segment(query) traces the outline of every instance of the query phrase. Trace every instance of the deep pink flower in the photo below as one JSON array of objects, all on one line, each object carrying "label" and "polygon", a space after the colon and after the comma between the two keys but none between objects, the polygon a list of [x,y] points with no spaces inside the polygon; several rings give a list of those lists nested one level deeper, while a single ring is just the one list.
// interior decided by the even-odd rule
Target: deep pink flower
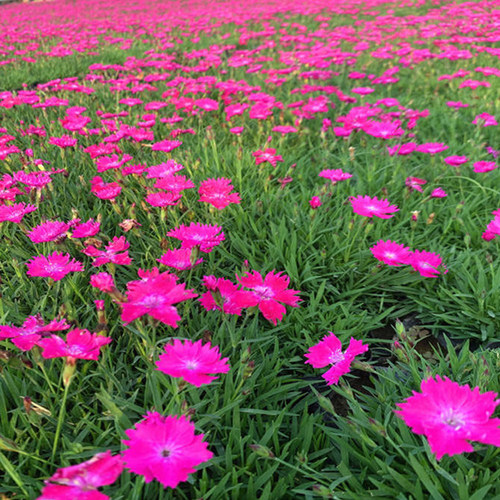
[{"label": "deep pink flower", "polygon": [[188,248],[199,247],[200,251],[207,253],[211,252],[215,246],[217,246],[226,238],[220,226],[192,222],[189,226],[182,225],[168,232],[167,236],[181,240],[182,244],[182,248]]},{"label": "deep pink flower", "polygon": [[65,277],[69,272],[79,272],[84,270],[83,264],[73,259],[70,260],[70,255],[59,252],[54,252],[48,256],[44,256],[42,255],[33,257],[31,261],[26,264],[28,268],[27,275],[37,277],[46,277],[51,278],[55,281],[58,281]]},{"label": "deep pink flower", "polygon": [[170,191],[168,192],[161,191],[159,192],[150,193],[146,196],[145,201],[151,205],[157,207],[161,207],[174,206],[178,204],[180,199],[182,198],[182,193]]},{"label": "deep pink flower", "polygon": [[442,379],[439,375],[435,378],[429,378],[421,382],[421,394],[413,390],[413,395],[404,402],[398,404],[400,410],[394,411],[411,429],[414,433],[426,436],[431,450],[439,461],[446,453],[450,456],[475,451],[469,441],[474,441],[500,447],[500,419],[491,417],[500,401],[496,399],[497,394],[493,392],[479,393],[479,386],[472,389],[467,385],[460,385],[446,377]]},{"label": "deep pink flower", "polygon": [[177,193],[187,189],[194,188],[195,184],[191,180],[186,178],[186,176],[182,175],[166,174],[168,175],[163,176],[158,180],[156,182],[153,187],[156,189],[163,189]]},{"label": "deep pink flower", "polygon": [[114,237],[112,241],[107,245],[105,250],[100,250],[94,246],[90,245],[81,251],[86,255],[96,258],[95,259],[92,265],[98,267],[110,262],[119,265],[130,265],[132,261],[128,253],[128,249],[130,245],[124,236],[119,237]]},{"label": "deep pink flower", "polygon": [[124,323],[128,323],[146,314],[147,314],[158,320],[175,328],[181,318],[173,304],[181,302],[197,296],[193,290],[185,290],[185,284],[177,284],[178,276],[166,272],[138,281],[128,282],[127,301],[122,304],[122,313],[121,318]]},{"label": "deep pink flower", "polygon": [[292,289],[288,289],[289,281],[289,277],[278,272],[271,271],[263,278],[261,274],[257,271],[248,272],[242,277],[236,276],[240,284],[244,287],[250,289],[258,300],[258,306],[264,317],[275,325],[277,321],[281,321],[286,311],[284,304],[294,307],[298,307],[298,303],[301,299],[297,296],[300,292]]},{"label": "deep pink flower", "polygon": [[244,128],[243,126],[237,126],[239,127],[234,127],[230,128],[230,132],[234,134],[239,136],[243,132]]},{"label": "deep pink flower", "polygon": [[258,165],[265,162],[269,162],[273,167],[277,167],[277,162],[283,162],[283,159],[281,155],[276,155],[276,150],[272,148],[268,148],[263,151],[259,150],[252,153],[255,158],[255,164]]},{"label": "deep pink flower", "polygon": [[187,382],[198,387],[205,384],[209,384],[218,377],[209,375],[209,374],[226,373],[231,369],[228,363],[228,358],[221,359],[218,347],[211,347],[210,343],[202,344],[201,340],[194,343],[188,339],[183,342],[174,338],[173,343],[165,345],[165,353],[161,355],[156,363],[157,369],[173,377],[181,377]]},{"label": "deep pink flower", "polygon": [[456,156],[449,156],[443,159],[446,164],[457,167],[467,162],[468,161],[468,157],[464,156],[458,156],[454,155]]},{"label": "deep pink flower", "polygon": [[74,147],[77,143],[77,139],[67,135],[63,135],[62,137],[50,137],[49,139],[49,143],[53,145],[55,145],[61,148]]},{"label": "deep pink flower", "polygon": [[500,235],[500,209],[492,212],[495,217],[488,225],[485,232],[482,234],[482,238],[487,241],[494,240],[496,236]]},{"label": "deep pink flower", "polygon": [[342,181],[348,179],[352,177],[352,174],[345,172],[344,173],[342,169],[326,169],[321,171],[318,175],[321,177],[328,179],[334,184],[339,181]]},{"label": "deep pink flower", "polygon": [[[419,272],[422,276],[427,277],[436,277],[441,273],[437,268],[442,265],[442,260],[439,254],[431,253],[431,252],[415,250],[411,255],[410,264],[414,270]],[[445,269],[444,273],[448,272]]]},{"label": "deep pink flower", "polygon": [[11,221],[9,222],[20,223],[26,214],[37,210],[37,207],[33,205],[27,205],[24,203],[18,203],[11,205],[0,205],[0,222]]},{"label": "deep pink flower", "polygon": [[241,315],[242,309],[255,306],[259,305],[259,298],[252,292],[238,289],[236,285],[229,280],[222,278],[216,278],[213,276],[204,276],[203,280],[203,284],[209,290],[202,295],[199,300],[203,307],[207,310],[217,310],[222,311],[227,314]]},{"label": "deep pink flower", "polygon": [[424,185],[428,182],[424,179],[413,177],[407,177],[405,181],[405,185],[408,187],[410,192],[413,190],[420,191],[418,192],[423,192],[421,185]]},{"label": "deep pink flower", "polygon": [[387,219],[393,217],[395,212],[399,211],[399,208],[395,205],[391,205],[387,199],[379,200],[377,197],[371,198],[367,196],[358,195],[357,197],[350,197],[350,201],[352,206],[353,212],[363,216],[370,217],[376,216],[383,219]]},{"label": "deep pink flower", "polygon": [[410,264],[411,253],[410,249],[402,244],[395,243],[390,240],[385,241],[381,240],[370,249],[370,250],[376,259],[390,266],[398,266]]},{"label": "deep pink flower", "polygon": [[162,178],[173,175],[175,173],[185,168],[180,164],[171,159],[166,162],[161,163],[157,165],[150,166],[147,170],[147,174],[146,178]]},{"label": "deep pink flower", "polygon": [[318,196],[313,196],[309,201],[309,203],[312,209],[316,209],[320,207],[323,204]]},{"label": "deep pink flower", "polygon": [[413,142],[392,146],[387,146],[387,149],[390,156],[394,156],[396,153],[401,156],[404,156],[409,155],[414,151],[417,146],[417,144]]},{"label": "deep pink flower", "polygon": [[120,456],[112,456],[110,450],[97,454],[89,460],[76,465],[58,469],[54,475],[45,482],[45,486],[37,500],[67,500],[71,499],[86,500],[106,500],[110,497],[99,492],[97,488],[101,486],[109,485],[115,482],[122,472],[124,466]]},{"label": "deep pink flower", "polygon": [[204,260],[201,258],[194,261],[196,262],[192,262],[192,258],[193,254],[192,248],[182,248],[180,249],[173,249],[169,250],[164,254],[157,261],[165,266],[174,268],[178,270],[186,270],[191,268],[201,263]]},{"label": "deep pink flower", "polygon": [[69,224],[59,221],[47,221],[37,226],[27,233],[27,235],[33,243],[39,243],[52,241],[56,240],[65,234],[69,230],[70,226]]},{"label": "deep pink flower", "polygon": [[89,219],[87,222],[78,224],[73,230],[71,237],[74,238],[85,238],[95,236],[99,232],[100,228],[100,222],[96,221],[93,219]]},{"label": "deep pink flower", "polygon": [[117,196],[121,193],[122,187],[116,182],[105,183],[100,176],[96,176],[91,179],[91,192],[96,196],[101,199],[114,201]]},{"label": "deep pink flower", "polygon": [[362,130],[367,134],[379,138],[387,140],[395,137],[399,137],[403,135],[404,131],[401,127],[400,121],[392,122],[379,122],[370,120],[363,124]]},{"label": "deep pink flower", "polygon": [[272,128],[272,131],[275,132],[282,133],[280,134],[285,135],[291,133],[295,133],[298,131],[295,127],[287,125],[280,125]]},{"label": "deep pink flower", "polygon": [[432,191],[430,196],[434,198],[443,198],[449,195],[441,188],[439,187],[437,188],[436,188]]},{"label": "deep pink flower", "polygon": [[41,354],[46,359],[62,357],[67,358],[67,364],[74,364],[77,359],[93,360],[97,360],[100,353],[100,347],[109,343],[113,340],[109,337],[100,336],[95,333],[90,333],[88,330],[75,328],[68,332],[66,336],[66,341],[60,337],[51,334],[51,337],[40,340],[38,344],[43,350]]},{"label": "deep pink flower", "polygon": [[498,122],[496,121],[495,117],[487,113],[481,113],[475,117],[472,123],[475,124],[482,125],[483,127],[494,126],[498,126]]},{"label": "deep pink flower", "polygon": [[478,161],[473,164],[475,174],[476,173],[483,173],[494,170],[494,169],[498,168],[498,165],[493,161]]},{"label": "deep pink flower", "polygon": [[112,275],[106,272],[100,272],[90,277],[90,282],[91,286],[97,288],[101,291],[105,293],[110,293],[114,291],[116,287],[114,281],[114,279]]},{"label": "deep pink flower", "polygon": [[213,454],[207,449],[208,445],[203,439],[203,434],[195,435],[195,426],[183,416],[163,416],[156,412],[149,412],[142,421],[136,424],[134,428],[125,431],[126,435],[131,439],[122,441],[127,447],[123,453],[123,459],[130,472],[144,476],[144,480],[147,484],[156,478],[163,486],[175,488],[180,482],[188,480],[188,475],[194,472],[196,466],[212,458]]},{"label": "deep pink flower", "polygon": [[220,211],[232,203],[237,204],[241,203],[239,193],[230,193],[234,189],[231,183],[231,179],[223,178],[219,178],[215,179],[208,179],[202,182],[199,189],[200,199],[197,201],[209,203]]},{"label": "deep pink flower", "polygon": [[436,154],[446,150],[450,147],[442,143],[423,143],[425,144],[418,145],[414,151],[431,154]]},{"label": "deep pink flower", "polygon": [[332,365],[322,376],[327,382],[327,385],[337,384],[340,377],[350,371],[351,364],[356,356],[367,351],[368,346],[353,338],[351,338],[349,345],[346,350],[342,353],[342,345],[340,341],[333,332],[329,332],[329,335],[325,336],[319,343],[311,347],[305,355],[308,359],[305,363],[311,364],[313,368],[323,368],[327,366]]},{"label": "deep pink flower", "polygon": [[163,140],[152,145],[152,150],[155,151],[170,152],[182,145],[182,141],[176,140]]},{"label": "deep pink flower", "polygon": [[30,316],[26,319],[21,327],[18,327],[6,325],[0,325],[0,339],[10,338],[15,346],[24,351],[29,351],[41,340],[42,336],[48,332],[57,331],[68,329],[70,325],[66,323],[66,320],[52,320],[46,325],[40,315]]}]

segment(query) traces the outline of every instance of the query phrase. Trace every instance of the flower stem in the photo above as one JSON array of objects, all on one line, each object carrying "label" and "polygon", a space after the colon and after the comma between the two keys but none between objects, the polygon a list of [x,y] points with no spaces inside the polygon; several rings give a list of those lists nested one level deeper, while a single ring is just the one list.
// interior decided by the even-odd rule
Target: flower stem
[{"label": "flower stem", "polygon": [[64,390],[63,398],[62,400],[60,409],[58,419],[54,440],[52,452],[52,461],[54,461],[55,456],[62,426],[62,424],[65,414],[65,410],[67,397],[70,384],[66,384]]}]

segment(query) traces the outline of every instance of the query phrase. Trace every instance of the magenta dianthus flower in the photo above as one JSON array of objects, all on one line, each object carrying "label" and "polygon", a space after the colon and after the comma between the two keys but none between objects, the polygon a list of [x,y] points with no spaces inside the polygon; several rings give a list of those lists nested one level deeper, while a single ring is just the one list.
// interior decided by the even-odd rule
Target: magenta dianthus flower
[{"label": "magenta dianthus flower", "polygon": [[136,424],[134,428],[124,431],[130,439],[122,441],[127,447],[123,453],[123,460],[130,471],[143,476],[146,483],[156,479],[165,487],[175,488],[179,483],[188,479],[188,475],[194,472],[196,466],[212,458],[213,454],[207,448],[209,443],[203,442],[203,434],[195,435],[195,425],[188,421],[185,416],[163,416],[156,412],[149,412],[142,421]]},{"label": "magenta dianthus flower", "polygon": [[188,248],[199,247],[200,251],[207,253],[211,252],[215,246],[217,246],[226,238],[220,226],[192,222],[189,226],[182,225],[168,232],[167,236],[181,240],[182,244],[182,248]]},{"label": "magenta dianthus flower", "polygon": [[403,244],[399,244],[390,240],[385,241],[381,240],[370,249],[373,255],[376,259],[390,266],[398,266],[410,264],[411,255],[412,253],[409,248],[404,246]]},{"label": "magenta dianthus flower", "polygon": [[327,366],[332,365],[322,376],[327,382],[327,385],[337,384],[341,376],[349,372],[351,364],[356,356],[365,352],[368,350],[368,346],[353,338],[351,338],[349,345],[343,353],[341,341],[330,331],[328,336],[324,336],[319,343],[311,347],[305,355],[308,359],[305,363],[311,364],[313,368],[323,368]]},{"label": "magenta dianthus flower", "polygon": [[230,369],[228,362],[228,358],[221,359],[219,351],[217,346],[211,347],[210,343],[202,344],[201,340],[194,343],[188,339],[183,342],[175,338],[172,344],[165,345],[165,353],[161,354],[158,361],[156,363],[157,369],[173,377],[181,377],[188,383],[199,387],[205,384],[209,384],[219,377],[208,375],[218,373],[227,373]]},{"label": "magenta dianthus flower", "polygon": [[500,418],[491,418],[494,411],[500,400],[496,399],[497,394],[493,392],[480,393],[478,387],[472,389],[467,385],[461,385],[446,378],[436,377],[421,381],[420,394],[413,390],[413,395],[404,402],[398,404],[400,409],[395,412],[411,429],[414,433],[426,436],[431,450],[439,461],[446,453],[450,456],[475,451],[469,441],[474,441],[500,447]]},{"label": "magenta dianthus flower", "polygon": [[370,217],[370,218],[374,216],[385,219],[392,218],[395,212],[399,211],[399,208],[395,205],[391,205],[387,199],[379,200],[377,197],[371,198],[367,196],[358,195],[357,197],[350,197],[350,201],[352,206],[353,212],[363,216]]},{"label": "magenta dianthus flower", "polygon": [[46,257],[42,255],[33,257],[31,261],[26,264],[28,268],[27,275],[37,277],[46,277],[51,278],[55,281],[61,280],[63,278],[70,272],[79,272],[84,270],[83,264],[73,259],[70,260],[70,255],[58,252],[54,252]]}]

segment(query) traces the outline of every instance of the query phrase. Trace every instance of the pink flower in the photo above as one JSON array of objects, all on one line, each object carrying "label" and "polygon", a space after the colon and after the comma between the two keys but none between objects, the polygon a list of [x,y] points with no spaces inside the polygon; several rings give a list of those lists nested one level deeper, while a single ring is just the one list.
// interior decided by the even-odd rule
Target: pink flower
[{"label": "pink flower", "polygon": [[494,161],[478,161],[473,164],[475,174],[476,173],[484,173],[495,169],[499,167],[498,166]]},{"label": "pink flower", "polygon": [[272,148],[268,148],[263,151],[261,150],[251,153],[255,158],[255,164],[258,165],[265,162],[269,162],[272,166],[276,168],[278,162],[283,162],[283,159],[281,155],[276,155],[276,150]]},{"label": "pink flower", "polygon": [[432,191],[430,196],[434,198],[443,198],[449,195],[441,188],[439,187],[437,188],[436,188]]},{"label": "pink flower", "polygon": [[59,221],[47,221],[37,226],[27,233],[27,235],[33,243],[39,243],[52,241],[56,240],[65,234],[70,228],[69,224]]},{"label": "pink flower", "polygon": [[96,196],[101,199],[114,201],[116,197],[120,194],[122,189],[120,185],[116,182],[105,183],[100,176],[96,176],[91,179],[91,192]]},{"label": "pink flower", "polygon": [[423,143],[425,144],[418,145],[414,151],[431,154],[433,155],[448,149],[448,146],[442,143]]},{"label": "pink flower", "polygon": [[227,314],[241,315],[242,309],[255,306],[259,305],[259,300],[254,293],[249,291],[239,290],[236,285],[229,280],[222,278],[216,278],[213,276],[204,276],[203,281],[203,285],[209,290],[202,295],[199,300],[203,307],[207,310],[217,310],[222,311]]},{"label": "pink flower", "polygon": [[208,179],[202,182],[199,189],[200,199],[197,201],[209,203],[219,210],[223,209],[232,203],[237,204],[241,203],[239,193],[230,193],[234,189],[231,183],[231,179],[223,178],[219,178],[215,179]]},{"label": "pink flower", "polygon": [[0,339],[10,338],[15,346],[24,351],[29,351],[34,347],[46,332],[59,331],[67,329],[70,325],[66,323],[64,319],[59,321],[54,319],[45,325],[43,319],[39,314],[35,316],[29,316],[24,322],[22,327],[18,327],[5,325],[0,325]]},{"label": "pink flower", "polygon": [[321,171],[318,175],[321,177],[328,179],[334,184],[339,181],[342,181],[348,179],[352,177],[352,174],[345,172],[342,171],[342,169],[326,169]]},{"label": "pink flower", "polygon": [[441,273],[436,269],[442,264],[442,260],[439,255],[431,252],[415,250],[411,255],[410,264],[414,270],[419,272],[423,277],[436,277]]},{"label": "pink flower", "polygon": [[399,208],[395,205],[390,205],[388,199],[380,200],[377,197],[371,198],[367,196],[358,195],[357,197],[350,197],[350,201],[352,206],[353,212],[363,216],[370,217],[370,218],[374,216],[385,219],[393,217],[395,212],[399,211]]},{"label": "pink flower", "polygon": [[160,356],[156,364],[159,370],[173,377],[181,377],[187,382],[198,387],[205,384],[209,384],[214,380],[219,378],[208,374],[223,373],[227,373],[230,369],[228,362],[228,358],[221,359],[219,352],[218,347],[211,347],[210,343],[202,345],[202,341],[200,340],[194,343],[189,340],[185,340],[183,344],[180,340],[174,339],[172,344],[165,345],[165,353]]},{"label": "pink flower", "polygon": [[74,147],[77,143],[77,139],[67,135],[63,135],[62,137],[50,137],[48,142],[53,145],[55,145],[61,148]]},{"label": "pink flower", "polygon": [[309,203],[312,209],[316,209],[320,207],[323,204],[318,196],[313,196],[309,201]]},{"label": "pink flower", "polygon": [[121,318],[124,323],[128,323],[146,314],[151,316],[161,322],[169,325],[175,328],[181,318],[178,314],[174,304],[196,297],[198,295],[192,290],[185,290],[185,284],[177,284],[178,276],[166,272],[138,281],[133,281],[128,283],[127,302],[122,304],[122,313]]},{"label": "pink flower", "polygon": [[275,132],[282,133],[280,134],[285,135],[291,133],[295,133],[298,131],[295,127],[287,125],[280,125],[272,128],[272,131]]},{"label": "pink flower", "polygon": [[236,127],[229,128],[231,133],[240,136],[244,129],[244,127],[240,126]]},{"label": "pink flower", "polygon": [[265,318],[276,325],[277,321],[281,321],[286,310],[283,304],[289,305],[293,307],[297,307],[300,300],[297,296],[300,292],[295,290],[288,289],[289,281],[289,277],[278,272],[271,271],[263,279],[261,274],[257,271],[248,272],[242,277],[236,276],[238,281],[244,287],[250,289],[258,300],[258,305],[259,309]]},{"label": "pink flower", "polygon": [[446,378],[442,379],[439,375],[435,378],[429,378],[421,382],[421,394],[413,390],[413,395],[404,402],[398,404],[400,410],[394,411],[411,429],[414,433],[426,436],[431,450],[439,461],[446,453],[450,456],[475,451],[469,441],[474,441],[500,447],[500,418],[490,418],[500,401],[496,398],[497,394],[493,392],[479,393],[479,386],[472,389],[467,385],[461,385]]},{"label": "pink flower", "polygon": [[183,416],[163,416],[156,412],[148,412],[143,421],[137,423],[133,429],[124,431],[130,439],[122,441],[127,447],[123,453],[123,460],[130,471],[144,476],[144,480],[147,484],[156,478],[163,486],[175,488],[180,482],[188,480],[188,475],[194,472],[196,466],[212,458],[213,454],[207,449],[208,445],[203,439],[203,434],[195,435],[195,426]]},{"label": "pink flower", "polygon": [[116,287],[114,281],[113,276],[106,272],[102,272],[91,276],[90,281],[91,286],[97,288],[101,291],[105,293],[110,293],[114,291]]},{"label": "pink flower", "polygon": [[169,250],[158,259],[156,260],[161,264],[179,270],[186,270],[191,268],[201,263],[204,260],[201,258],[194,261],[196,262],[192,262],[193,255],[192,248],[182,248],[180,249],[173,249]]},{"label": "pink flower", "polygon": [[55,335],[51,335],[51,337],[40,340],[38,344],[43,350],[41,354],[46,359],[62,357],[67,358],[67,364],[74,364],[77,359],[93,360],[97,360],[100,353],[100,347],[109,343],[113,340],[109,337],[106,337],[91,333],[88,330],[75,328],[68,332],[66,336],[66,341]]},{"label": "pink flower", "polygon": [[319,343],[311,347],[305,355],[308,359],[305,363],[311,364],[313,368],[323,368],[327,366],[332,365],[322,376],[327,382],[327,385],[337,384],[341,376],[349,372],[351,364],[356,356],[367,351],[368,346],[353,338],[351,338],[349,345],[346,350],[342,353],[342,345],[340,341],[333,332],[329,332],[329,335],[325,336]]},{"label": "pink flower", "polygon": [[481,113],[475,117],[472,123],[475,124],[482,125],[483,127],[492,126],[498,126],[498,122],[496,121],[495,117],[487,113]]},{"label": "pink flower", "polygon": [[128,254],[128,249],[130,245],[124,236],[119,237],[114,237],[112,241],[107,245],[105,250],[100,250],[93,245],[88,246],[82,251],[84,254],[95,258],[95,259],[92,265],[98,267],[110,262],[119,265],[130,265],[132,261]]},{"label": "pink flower", "polygon": [[112,456],[110,450],[97,454],[89,460],[76,465],[58,469],[54,475],[45,482],[45,486],[37,500],[65,500],[78,498],[80,500],[106,500],[110,497],[99,492],[97,488],[101,486],[109,485],[115,482],[122,472],[124,466],[120,456]]},{"label": "pink flower", "polygon": [[181,175],[167,174],[156,181],[155,185],[153,187],[156,189],[163,189],[177,193],[187,189],[194,188],[195,184],[191,180],[186,178],[186,176]]},{"label": "pink flower", "polygon": [[152,150],[155,151],[170,152],[182,145],[182,141],[176,140],[163,140],[152,145]]},{"label": "pink flower", "polygon": [[409,264],[412,252],[402,244],[395,243],[390,240],[385,241],[381,240],[370,249],[373,255],[376,259],[390,266],[400,266]]},{"label": "pink flower", "polygon": [[95,236],[99,232],[100,228],[100,222],[96,221],[93,219],[89,219],[87,222],[79,224],[74,228],[71,237],[74,238],[85,238]]},{"label": "pink flower", "polygon": [[417,146],[417,144],[413,142],[409,142],[404,144],[392,146],[387,146],[387,149],[390,156],[394,156],[397,152],[398,155],[405,156],[410,154],[414,151]]},{"label": "pink flower", "polygon": [[79,272],[84,270],[83,264],[73,259],[70,260],[70,255],[58,252],[54,252],[48,256],[44,256],[42,255],[34,257],[26,264],[28,268],[27,275],[35,277],[46,277],[51,278],[55,281],[58,281],[65,277],[69,272]]},{"label": "pink flower", "polygon": [[482,238],[487,241],[494,240],[496,236],[500,235],[500,209],[493,212],[494,218],[488,225],[485,232],[482,234]]},{"label": "pink flower", "polygon": [[161,163],[157,165],[153,165],[148,168],[147,171],[148,172],[146,178],[162,178],[170,176],[179,171],[184,169],[183,165],[175,162],[175,161],[171,159],[166,162]]},{"label": "pink flower", "polygon": [[217,246],[226,238],[220,226],[192,222],[189,226],[182,225],[177,228],[173,229],[166,234],[169,236],[181,240],[182,244],[182,248],[188,248],[199,247],[200,251],[207,253],[211,252],[215,246]]},{"label": "pink flower", "polygon": [[37,207],[33,205],[27,205],[23,203],[19,203],[12,205],[0,205],[0,222],[10,221],[19,224],[22,220],[26,214],[37,210]]},{"label": "pink flower", "polygon": [[445,158],[444,157],[444,162],[452,166],[459,166],[467,162],[468,161],[468,157],[464,156],[449,156]]},{"label": "pink flower", "polygon": [[174,206],[178,204],[182,194],[178,192],[168,191],[170,192],[160,192],[150,193],[146,196],[145,201],[151,205],[157,207]]},{"label": "pink flower", "polygon": [[424,185],[428,182],[424,179],[422,179],[414,177],[408,177],[405,181],[405,185],[408,187],[410,192],[413,190],[420,191],[418,192],[423,192],[421,185]]}]

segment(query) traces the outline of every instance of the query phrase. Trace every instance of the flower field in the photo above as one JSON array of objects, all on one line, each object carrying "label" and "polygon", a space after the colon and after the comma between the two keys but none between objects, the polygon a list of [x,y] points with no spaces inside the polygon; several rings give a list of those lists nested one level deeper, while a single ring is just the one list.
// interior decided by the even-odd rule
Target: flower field
[{"label": "flower field", "polygon": [[7,4],[0,11],[0,498],[53,500],[248,499],[500,499],[500,334],[500,273],[498,258],[500,227],[500,135],[500,3],[496,1],[385,0],[212,2],[57,0],[32,4]]}]

